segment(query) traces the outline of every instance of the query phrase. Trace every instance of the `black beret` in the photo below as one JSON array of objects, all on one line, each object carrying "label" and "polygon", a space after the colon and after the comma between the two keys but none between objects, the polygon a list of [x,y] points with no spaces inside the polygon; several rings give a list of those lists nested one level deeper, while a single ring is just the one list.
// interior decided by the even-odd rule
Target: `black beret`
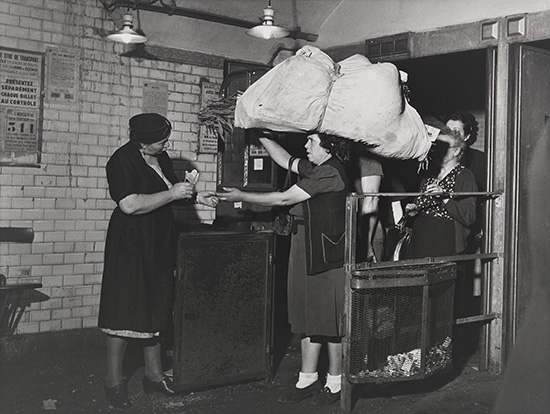
[{"label": "black beret", "polygon": [[170,121],[162,115],[155,113],[144,113],[133,116],[129,121],[130,131],[130,139],[145,144],[151,144],[163,140],[169,136],[172,128]]}]

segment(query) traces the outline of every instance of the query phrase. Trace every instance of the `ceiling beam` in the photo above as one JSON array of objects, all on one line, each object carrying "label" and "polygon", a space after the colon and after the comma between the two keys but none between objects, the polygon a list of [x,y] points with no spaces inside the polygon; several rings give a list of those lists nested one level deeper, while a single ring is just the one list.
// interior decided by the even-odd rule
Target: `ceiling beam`
[{"label": "ceiling beam", "polygon": [[[171,15],[176,15],[201,20],[249,29],[258,25],[260,22],[254,22],[211,13],[202,11],[179,7],[173,0],[169,5],[166,0],[100,0],[104,7],[109,13],[118,8],[129,8]],[[314,43],[318,38],[317,34],[306,33],[301,31],[300,26],[290,30],[289,38],[299,39]]]}]

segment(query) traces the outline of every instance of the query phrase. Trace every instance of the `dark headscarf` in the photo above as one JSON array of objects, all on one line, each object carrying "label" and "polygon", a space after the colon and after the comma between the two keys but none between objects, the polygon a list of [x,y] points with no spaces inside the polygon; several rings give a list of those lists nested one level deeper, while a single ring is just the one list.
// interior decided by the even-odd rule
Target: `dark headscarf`
[{"label": "dark headscarf", "polygon": [[169,136],[172,128],[170,121],[162,115],[155,113],[144,113],[133,116],[129,121],[130,131],[130,139],[144,144],[150,144],[161,141]]}]

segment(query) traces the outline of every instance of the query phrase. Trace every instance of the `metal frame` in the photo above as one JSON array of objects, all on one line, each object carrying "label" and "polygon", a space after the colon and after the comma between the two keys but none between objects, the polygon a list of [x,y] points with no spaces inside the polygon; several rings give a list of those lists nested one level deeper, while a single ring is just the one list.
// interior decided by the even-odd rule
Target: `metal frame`
[{"label": "metal frame", "polygon": [[[345,292],[344,313],[341,322],[344,334],[342,339],[343,349],[342,382],[340,405],[339,413],[351,413],[353,404],[352,397],[353,383],[349,381],[350,347],[351,317],[351,302],[349,293],[351,289],[353,275],[369,268],[392,267],[398,265],[407,265],[427,263],[437,263],[467,261],[478,259],[489,265],[493,260],[501,258],[503,254],[495,253],[486,253],[437,257],[430,257],[419,259],[411,259],[398,261],[375,263],[356,263],[356,252],[357,220],[359,200],[368,196],[388,197],[405,196],[418,196],[424,193],[351,193],[346,200],[345,259],[344,267],[345,271]],[[462,324],[478,322],[484,322],[489,324],[493,321],[502,319],[498,311],[455,320],[455,324]],[[487,192],[461,192],[453,193],[454,196],[469,196],[486,197],[490,200],[497,199],[502,195],[502,191],[491,191]],[[484,290],[483,295],[484,310],[490,309],[491,291]],[[480,368],[484,369],[484,362],[487,358],[487,349],[482,347],[481,351]],[[490,274],[485,272],[485,279],[491,279]]]}]

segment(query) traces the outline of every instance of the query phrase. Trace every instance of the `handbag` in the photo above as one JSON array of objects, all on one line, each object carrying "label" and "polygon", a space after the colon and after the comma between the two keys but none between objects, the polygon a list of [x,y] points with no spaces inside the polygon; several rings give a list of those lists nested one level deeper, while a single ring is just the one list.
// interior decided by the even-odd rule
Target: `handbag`
[{"label": "handbag", "polygon": [[[290,207],[287,206],[283,207],[277,207],[274,209],[275,215],[272,225],[273,231],[278,235],[283,236],[287,236],[291,234],[293,230],[293,216],[289,213]],[[283,187],[280,191],[285,191],[292,186],[292,175],[291,166],[296,157],[290,157],[289,161],[287,174],[285,180]]]},{"label": "handbag", "polygon": [[407,224],[408,216],[404,215],[397,224],[387,230],[385,242],[385,261],[396,261],[403,260],[405,257],[406,251],[409,244],[412,233],[412,228],[408,227]]}]

